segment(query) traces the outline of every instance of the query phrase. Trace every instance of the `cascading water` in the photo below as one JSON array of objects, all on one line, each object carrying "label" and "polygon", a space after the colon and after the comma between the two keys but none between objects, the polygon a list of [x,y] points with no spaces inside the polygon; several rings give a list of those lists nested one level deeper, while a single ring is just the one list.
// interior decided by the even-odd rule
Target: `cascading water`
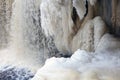
[{"label": "cascading water", "polygon": [[[9,45],[7,45],[7,47],[0,51],[0,56],[2,56],[4,57],[1,57],[0,62],[1,63],[0,66],[4,66],[2,67],[0,67],[0,73],[1,71],[0,80],[4,80],[9,78],[9,76],[14,76],[14,74],[16,74],[15,77],[11,77],[10,80],[14,80],[12,79],[15,78],[15,80],[26,80],[26,78],[28,78],[27,80],[33,76],[33,74],[32,73],[28,71],[29,69],[33,72],[35,71],[44,64],[45,59],[50,57],[56,55],[57,52],[58,54],[58,51],[54,44],[53,39],[51,36],[45,37],[44,33],[41,27],[40,16],[40,10],[39,5],[40,7],[41,0],[14,0],[14,1],[12,9],[11,24],[9,28],[9,41],[8,40]],[[0,35],[3,37],[2,39],[8,38],[8,37],[4,35]],[[22,74],[26,75],[26,77],[22,77]],[[12,74],[9,74],[9,72],[12,72]],[[6,74],[7,75],[3,75],[4,74],[2,73]],[[5,16],[2,17],[6,17],[6,14]],[[3,40],[0,40],[1,41],[5,41]],[[17,68],[15,67],[20,66]],[[9,25],[10,24],[6,25],[9,26]],[[3,76],[5,77],[3,78],[2,76]],[[28,68],[28,70],[27,69],[25,68]],[[5,1],[4,3],[6,3]],[[5,25],[4,23],[3,25]],[[4,29],[0,29],[2,30]],[[5,6],[6,8],[6,5]],[[1,28],[3,27],[0,27]]]},{"label": "cascading water", "polygon": [[[74,53],[70,58],[54,58],[54,57],[47,60],[44,66],[40,69],[32,80],[120,80],[120,45],[120,39],[113,36],[109,34],[104,34],[107,33],[105,28],[106,26],[103,20],[99,17],[94,16],[94,8],[96,1],[96,0],[42,0],[41,9],[41,13],[42,19],[41,17],[42,28],[46,31],[44,32],[48,35],[54,36],[55,42],[59,50],[64,51],[74,51],[79,48],[84,50],[79,50]],[[75,18],[78,20],[74,21],[71,16],[72,9],[69,7],[73,7],[75,14],[73,17],[76,15],[79,19]],[[74,35],[72,33],[76,32]],[[92,52],[87,52],[89,51],[94,51]],[[73,20],[74,23],[72,23],[72,20]],[[83,51],[86,50],[88,51]]]},{"label": "cascading water", "polygon": [[[101,17],[99,17],[93,16],[93,11],[96,1],[97,0],[14,0],[13,5],[13,6],[10,12],[7,7],[11,6],[11,4],[12,4],[10,0],[1,0],[0,3],[2,3],[2,8],[0,4],[0,7],[1,11],[4,11],[4,12],[0,12],[0,16],[3,15],[0,19],[0,23],[3,23],[0,27],[0,48],[3,47],[0,51],[0,64],[0,80],[27,80],[31,79],[34,75],[34,70],[36,73],[36,70],[42,66],[47,58],[49,58],[53,56],[61,56],[70,55],[79,48],[84,50],[80,50],[74,54],[71,58],[59,58],[61,59],[53,58],[49,60],[51,61],[48,60],[43,68],[41,68],[33,79],[34,80],[50,80],[48,79],[55,80],[61,80],[63,77],[63,80],[76,80],[80,79],[85,80],[94,79],[98,80],[99,76],[99,74],[96,78],[96,73],[100,74],[101,79],[105,79],[105,80],[110,77],[108,73],[104,73],[108,75],[108,78],[104,77],[103,72],[99,70],[101,69],[105,69],[107,68],[104,68],[104,63],[102,63],[105,59],[107,63],[108,62],[113,66],[117,68],[117,69],[116,69],[112,68],[113,69],[114,70],[109,72],[113,72],[117,73],[116,70],[119,69],[119,52],[120,46],[116,44],[120,44],[119,39],[116,39],[112,36],[108,35],[104,35],[106,32],[106,26],[104,22]],[[61,71],[57,71],[58,67],[66,76],[61,75]],[[97,67],[97,62],[101,64],[100,69],[98,65]],[[105,67],[109,68],[110,68],[109,66],[105,64]],[[66,70],[66,68],[74,69],[72,70]],[[92,69],[93,71],[87,71],[87,69]],[[115,51],[116,54],[112,56],[112,55]],[[94,70],[98,70],[97,72],[96,71],[94,75]],[[82,78],[78,77],[82,74]],[[10,5],[6,4],[10,2]],[[110,61],[110,58],[112,58],[112,61]],[[114,66],[116,63],[118,66]],[[111,70],[109,69],[108,68],[105,72],[108,70]],[[7,12],[4,10],[8,10],[8,12]],[[89,52],[82,51],[85,50]],[[91,53],[90,51],[95,51]],[[79,71],[83,73],[80,74]],[[8,20],[11,18],[11,21]],[[103,52],[104,54],[105,52],[105,58]],[[118,79],[114,78],[117,80],[120,80]],[[12,17],[11,15],[12,12]],[[77,72],[75,71],[78,70]],[[55,76],[54,75],[55,72]]]},{"label": "cascading water", "polygon": [[13,4],[12,12],[11,25],[9,33],[10,31],[10,38],[9,45],[7,50],[3,50],[2,53],[6,53],[9,52],[12,54],[10,55],[6,55],[12,57],[14,59],[9,59],[8,57],[8,61],[10,61],[11,60],[16,63],[17,60],[19,64],[24,64],[22,65],[28,64],[28,66],[32,65],[30,66],[37,65],[35,66],[39,67],[44,64],[45,59],[50,57],[56,55],[57,52],[58,54],[58,51],[54,44],[53,39],[51,36],[46,37],[41,27],[40,12],[40,8],[41,0],[23,0],[25,1],[19,0],[15,0]]},{"label": "cascading water", "polygon": [[[40,4],[40,1],[38,0],[37,2],[32,0],[30,1],[31,0],[27,1],[29,0],[23,1],[19,0],[15,0],[13,4],[12,16],[11,23],[10,32],[9,30],[10,34],[10,38],[9,45],[7,49],[1,52],[1,55],[5,53],[6,57],[6,60],[11,61],[13,62],[11,63],[16,63],[17,61],[17,64],[21,64],[21,62],[24,66],[24,63],[31,63],[31,67],[33,65],[42,64],[43,61],[41,60],[44,60],[43,49],[40,49],[43,44],[42,45],[42,41],[41,42],[40,44],[40,40],[42,40],[43,40],[44,39],[39,39],[39,35],[40,36],[41,36],[40,38],[44,38],[42,33],[42,29],[40,27],[40,15],[38,9],[39,11],[39,5],[35,4],[37,3]],[[31,60],[32,58],[34,60]],[[7,53],[9,52],[10,54]],[[30,58],[31,56],[31,59]],[[35,64],[32,64],[33,63]]]},{"label": "cascading water", "polygon": [[[39,8],[40,0],[23,0],[25,1],[19,0],[15,0],[13,5],[14,5],[13,9],[13,13],[11,23],[12,21],[11,28],[11,41],[10,45],[12,49],[14,49],[16,55],[18,55],[20,59],[20,62],[22,59],[25,63],[24,59],[28,59],[28,61],[32,62],[34,61],[35,64],[33,65],[41,64],[43,62],[44,58],[43,49],[42,50],[44,43],[43,45],[42,40],[44,40],[44,35],[42,34],[42,30],[40,24],[40,15]],[[32,58],[33,60],[31,60]]]},{"label": "cascading water", "polygon": [[0,49],[6,47],[7,43],[7,35],[8,37],[6,26],[5,27],[6,23],[6,19],[5,16],[6,18],[5,8],[6,10],[5,6],[5,2],[6,1],[2,0],[0,2],[0,17],[1,15],[0,20],[0,24],[1,22],[0,27]]}]

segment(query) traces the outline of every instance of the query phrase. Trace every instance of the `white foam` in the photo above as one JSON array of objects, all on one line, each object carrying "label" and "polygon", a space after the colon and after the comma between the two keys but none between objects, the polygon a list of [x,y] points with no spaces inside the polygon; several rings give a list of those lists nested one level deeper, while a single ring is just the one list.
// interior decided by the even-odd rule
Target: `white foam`
[{"label": "white foam", "polygon": [[[118,46],[119,50],[116,48],[114,48],[114,52],[113,52],[106,48],[110,46],[113,47],[115,44],[116,46],[116,42],[114,45],[114,37],[108,34],[104,35],[104,39],[107,39],[107,41],[113,43],[111,44],[107,44],[105,47],[106,50],[103,49],[104,52],[100,51],[97,51],[93,53],[87,52],[83,50],[78,50],[70,57],[72,58],[52,58],[47,60],[45,65],[40,69],[38,71],[36,75],[32,80],[45,80],[43,79],[50,80],[58,80],[62,79],[63,80],[67,80],[69,78],[71,80],[119,80],[120,78],[120,49]],[[112,38],[112,40],[108,38],[108,35],[109,35],[110,38]],[[74,75],[74,79],[73,77],[72,75]],[[118,38],[117,40],[119,40]],[[101,41],[103,41],[102,39]],[[118,43],[119,45],[119,42]],[[104,45],[103,46],[104,48]],[[68,72],[70,73],[67,73]],[[63,75],[65,76],[62,76]],[[58,77],[55,77],[56,76]]]}]

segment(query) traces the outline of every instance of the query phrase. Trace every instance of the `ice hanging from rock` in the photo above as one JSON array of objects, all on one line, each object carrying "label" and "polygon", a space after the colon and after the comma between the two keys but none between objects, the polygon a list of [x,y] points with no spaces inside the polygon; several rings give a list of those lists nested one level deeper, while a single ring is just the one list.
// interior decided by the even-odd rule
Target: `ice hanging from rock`
[{"label": "ice hanging from rock", "polygon": [[[72,53],[78,49],[78,48],[86,50],[92,52],[90,51],[94,51],[94,47],[95,49],[97,43],[95,42],[98,42],[105,32],[105,24],[100,17],[94,19],[93,14],[93,5],[95,4],[96,0],[58,0],[60,1],[54,0],[43,0],[40,7],[41,13],[41,21],[42,27],[44,30],[46,34],[46,36],[52,36],[55,41],[55,44],[59,51],[61,51],[65,53]],[[94,30],[102,31],[99,33],[98,33],[95,31]],[[88,8],[86,6],[84,5],[88,5]],[[87,8],[88,9],[88,13],[87,10]],[[74,18],[74,19],[72,18],[73,16]],[[98,29],[96,28],[97,26],[98,28]],[[96,25],[99,24],[101,25]],[[74,12],[73,10],[74,8]],[[76,17],[78,18],[75,18]],[[97,35],[98,34],[100,35]]]},{"label": "ice hanging from rock", "polygon": [[70,41],[72,37],[72,35],[71,37],[73,31],[72,30],[73,22],[71,18],[72,6],[72,0],[42,0],[41,7],[40,5],[41,13],[41,23],[42,27],[44,30],[47,36],[49,35],[54,36],[55,43],[57,47],[60,51],[62,50],[64,52],[70,51]]}]

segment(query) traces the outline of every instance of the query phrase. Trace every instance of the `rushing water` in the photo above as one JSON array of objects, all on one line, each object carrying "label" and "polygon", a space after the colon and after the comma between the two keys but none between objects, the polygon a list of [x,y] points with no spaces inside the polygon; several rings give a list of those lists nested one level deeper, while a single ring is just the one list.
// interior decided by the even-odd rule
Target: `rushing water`
[{"label": "rushing water", "polygon": [[[24,66],[24,63],[32,66],[32,68],[35,64],[38,68],[39,67],[44,64],[45,59],[50,57],[56,55],[57,52],[58,54],[58,51],[54,44],[53,39],[51,36],[46,37],[41,27],[40,10],[40,8],[41,0],[23,0],[25,1],[19,0],[14,0],[12,7],[12,11],[11,22],[9,33],[10,35],[9,44],[5,50],[4,48],[1,52],[1,55],[6,55],[6,60],[11,61],[12,59],[12,63],[16,63],[17,60],[19,62],[16,64],[23,64]],[[13,58],[11,59],[7,58],[9,57]],[[10,54],[7,53],[9,52]]]},{"label": "rushing water", "polygon": [[[14,0],[12,7],[11,26],[10,24],[9,32],[6,32],[10,34],[9,38],[9,42],[8,40],[9,45],[7,45],[7,47],[0,50],[0,56],[2,56],[0,59],[0,80],[27,80],[30,78],[32,78],[34,72],[40,67],[44,64],[45,59],[55,55],[58,51],[53,42],[53,38],[49,36],[47,37],[45,37],[44,33],[41,27],[40,12],[40,6],[41,0]],[[4,38],[0,39],[0,41],[5,41],[4,42],[6,45],[5,39],[6,41],[7,36],[1,33],[1,35]],[[0,28],[1,29],[0,31],[3,30],[2,33],[5,30]],[[8,5],[6,4],[3,6],[5,7]],[[6,15],[2,16],[4,17],[8,16]],[[18,65],[19,67],[19,68],[17,67]],[[5,26],[4,28],[6,29]],[[4,2],[5,4],[5,1]],[[0,42],[1,43],[3,42]],[[1,67],[2,66],[4,67]],[[30,70],[32,71],[29,71]]]},{"label": "rushing water", "polygon": [[[46,59],[51,57],[54,56],[66,56],[66,54],[71,55],[71,52],[72,53],[79,48],[84,49],[90,51],[97,51],[101,53],[107,53],[102,50],[104,49],[109,51],[110,50],[110,53],[115,53],[117,48],[119,54],[120,45],[116,46],[116,44],[120,44],[119,39],[115,39],[111,40],[110,36],[104,39],[106,40],[103,39],[103,43],[99,43],[105,33],[105,24],[103,20],[99,17],[93,18],[92,19],[90,13],[91,15],[92,8],[87,10],[87,6],[90,7],[95,4],[96,0],[88,0],[88,2],[84,0],[78,0],[80,1],[74,0],[14,0],[11,11],[9,12],[5,12],[7,3],[4,1],[8,1],[6,0],[1,0],[0,3],[3,1],[2,8],[0,4],[0,9],[3,9],[3,13],[0,12],[0,16],[3,15],[0,20],[3,21],[0,23],[3,23],[0,28],[0,37],[1,35],[0,44],[0,48],[3,47],[0,51],[0,80],[27,80],[31,79],[34,75],[34,72],[43,65]],[[13,15],[9,19],[10,15],[4,15],[8,13]],[[113,42],[109,42],[107,43],[108,40],[114,41]],[[58,49],[64,52],[64,53],[58,51]],[[61,64],[57,65],[57,66],[61,67]],[[109,44],[112,44],[110,48]],[[65,59],[69,59],[70,58],[63,58]],[[101,3],[101,1],[99,5],[103,4]],[[110,49],[114,50],[112,52]],[[68,62],[70,62],[71,63],[72,62],[68,60]],[[79,67],[82,65],[77,65]],[[99,14],[102,15],[102,13]],[[11,21],[8,20],[11,19]],[[3,26],[6,25],[6,27]],[[84,58],[87,59],[87,57]],[[7,27],[10,26],[9,28]],[[34,79],[37,80],[39,79]]]}]

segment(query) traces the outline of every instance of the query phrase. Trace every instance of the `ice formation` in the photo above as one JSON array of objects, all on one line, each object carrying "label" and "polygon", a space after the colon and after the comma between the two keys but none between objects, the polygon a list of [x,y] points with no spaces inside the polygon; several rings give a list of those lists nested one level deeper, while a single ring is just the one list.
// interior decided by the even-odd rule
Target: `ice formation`
[{"label": "ice formation", "polygon": [[[105,28],[105,24],[100,17],[93,18],[93,9],[92,4],[94,4],[96,0],[89,0],[88,3],[88,4],[86,2],[86,0],[51,0],[43,0],[41,3],[40,9],[41,11],[41,24],[43,29],[46,34],[46,36],[52,36],[55,42],[55,44],[59,51],[61,51],[65,53],[72,53],[78,49],[83,49],[89,51],[93,51],[97,44],[96,42],[98,42],[104,33],[106,26]],[[76,15],[73,15],[78,17],[77,21],[72,19],[73,9],[73,7],[76,11]],[[88,5],[88,13],[86,10],[87,9],[85,5]],[[96,32],[98,31],[99,31],[101,32]],[[97,31],[95,32],[96,29]],[[95,47],[94,45],[95,42]],[[85,15],[86,13],[86,17]]]},{"label": "ice formation", "polygon": [[[105,43],[101,46],[101,51],[96,52],[93,53],[87,52],[83,50],[78,50],[69,58],[52,58],[47,60],[44,66],[40,69],[32,80],[119,80],[120,78],[120,46],[117,46],[117,47],[113,49],[113,52],[109,50],[109,47],[114,47],[116,45],[116,41],[114,40],[118,40],[117,44],[120,45],[119,39],[116,39],[112,36],[108,34],[106,34],[100,42],[100,45],[103,41]],[[105,51],[104,50],[103,47],[104,49],[104,44],[107,45],[105,47],[106,47]],[[106,44],[106,38],[108,42]],[[104,51],[105,52],[101,52],[102,51]],[[108,44],[111,43],[113,44]]]},{"label": "ice formation", "polygon": [[73,0],[73,7],[75,7],[79,16],[81,20],[83,19],[85,14],[86,14],[86,6],[85,8],[86,1],[84,0]]},{"label": "ice formation", "polygon": [[63,51],[64,52],[70,51],[70,47],[69,49],[70,45],[69,46],[70,42],[70,41],[72,37],[71,34],[72,36],[72,30],[73,22],[71,18],[72,6],[72,0],[42,0],[41,7],[40,5],[41,13],[41,23],[42,27],[44,30],[47,36],[51,35],[52,36],[54,37],[55,35],[55,43],[58,49]]}]

